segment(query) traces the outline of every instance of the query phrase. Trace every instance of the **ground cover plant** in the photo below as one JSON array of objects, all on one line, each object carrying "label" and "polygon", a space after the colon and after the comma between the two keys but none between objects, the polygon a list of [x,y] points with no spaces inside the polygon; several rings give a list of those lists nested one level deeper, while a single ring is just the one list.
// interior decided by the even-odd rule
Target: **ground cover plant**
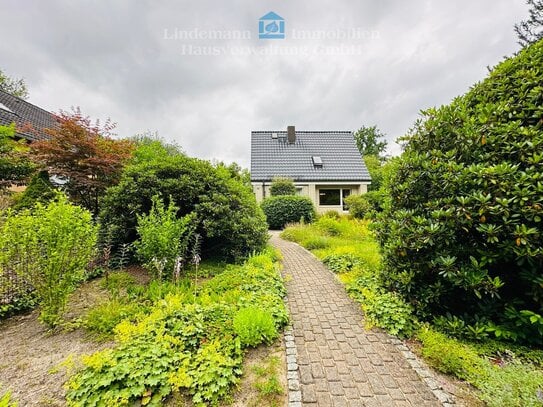
[{"label": "ground cover plant", "polygon": [[[148,310],[135,319],[122,320],[114,329],[117,346],[84,358],[84,368],[73,376],[67,384],[67,399],[69,405],[119,405],[136,402],[146,405],[160,405],[165,398],[174,392],[182,392],[190,395],[195,405],[217,405],[219,401],[228,400],[232,386],[239,381],[244,348],[273,340],[288,320],[283,298],[285,291],[282,280],[278,272],[278,254],[269,248],[261,254],[252,256],[241,266],[229,266],[221,273],[197,286],[161,282],[170,288],[148,306]],[[245,315],[258,315],[255,321]]]},{"label": "ground cover plant", "polygon": [[[371,230],[371,222],[332,216],[322,216],[312,224],[291,225],[282,232],[282,238],[296,242],[309,249],[329,267],[345,285],[348,292],[361,306],[367,323],[384,329],[391,334],[420,341],[422,355],[430,365],[442,372],[453,375],[471,384],[477,389],[476,396],[491,406],[532,406],[541,405],[541,395],[543,391],[543,351],[523,346],[487,339],[476,341],[471,338],[456,338],[447,333],[440,332],[440,324],[430,325],[419,321],[412,307],[399,292],[390,289],[386,279],[379,246]],[[313,243],[319,239],[327,241],[324,247],[313,248]]]}]

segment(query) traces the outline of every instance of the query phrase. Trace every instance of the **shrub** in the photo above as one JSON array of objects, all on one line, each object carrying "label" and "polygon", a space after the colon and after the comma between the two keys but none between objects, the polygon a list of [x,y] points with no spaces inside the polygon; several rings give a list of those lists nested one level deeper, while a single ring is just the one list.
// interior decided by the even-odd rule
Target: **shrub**
[{"label": "shrub", "polygon": [[385,189],[381,189],[377,190],[372,190],[367,192],[363,196],[369,204],[371,208],[371,211],[376,212],[381,212],[384,208],[387,195]]},{"label": "shrub", "polygon": [[137,285],[136,279],[130,274],[126,272],[119,271],[110,273],[101,281],[101,286],[106,289],[107,289],[110,295],[113,299],[117,299],[121,297],[126,295],[133,287]]},{"label": "shrub", "polygon": [[361,304],[366,320],[370,324],[385,329],[389,334],[405,337],[411,336],[415,328],[417,323],[413,315],[413,308],[403,300],[397,293],[387,291],[383,289],[379,273],[374,270],[370,271],[362,268],[356,276],[354,281],[347,284],[347,289],[350,295]]},{"label": "shrub", "polygon": [[[155,277],[161,279],[163,271],[167,273],[172,273],[176,259],[179,257],[186,260],[189,243],[192,233],[196,226],[194,222],[196,216],[192,213],[177,219],[178,208],[174,206],[171,197],[169,205],[166,209],[163,202],[157,195],[152,198],[153,203],[150,211],[147,215],[137,216],[138,222],[137,230],[140,237],[135,244],[137,256],[141,260],[148,270],[152,271]],[[164,270],[160,269],[156,266],[157,261],[163,261]]]},{"label": "shrub", "polygon": [[26,188],[16,200],[16,203],[12,206],[16,210],[25,209],[33,207],[38,202],[45,204],[53,200],[56,195],[54,187],[50,181],[47,171],[41,171],[33,177]]},{"label": "shrub", "polygon": [[334,210],[329,210],[322,214],[322,217],[334,219],[338,220],[342,217],[341,216],[338,211]]},{"label": "shrub", "polygon": [[40,319],[49,326],[54,326],[59,323],[68,295],[85,276],[85,270],[95,251],[97,229],[92,223],[91,213],[77,206],[71,205],[63,195],[59,195],[57,199],[46,206],[38,203],[33,211],[25,210],[17,214],[10,211],[1,227],[0,242],[0,269],[2,273],[14,273],[33,287],[37,295],[41,309]]},{"label": "shrub", "polygon": [[365,197],[364,195],[351,195],[344,199],[346,204],[347,204],[349,212],[354,218],[361,219],[365,218],[369,213],[372,209],[371,205]]},{"label": "shrub", "polygon": [[296,195],[296,188],[292,180],[288,178],[274,178],[270,187],[270,195],[273,196]]},{"label": "shrub", "polygon": [[322,259],[323,263],[326,264],[329,269],[336,273],[342,273],[351,271],[352,269],[360,263],[359,259],[352,254],[330,254]]},{"label": "shrub", "polygon": [[147,214],[151,209],[153,196],[157,195],[165,199],[171,196],[174,204],[178,209],[177,216],[182,217],[194,211],[198,228],[195,232],[201,235],[203,240],[202,249],[204,255],[212,254],[225,259],[242,258],[257,250],[261,250],[267,240],[267,229],[264,217],[249,186],[246,185],[228,169],[223,166],[214,166],[209,162],[188,157],[182,154],[165,150],[150,149],[146,147],[145,154],[136,153],[137,160],[125,168],[118,185],[108,189],[103,200],[101,215],[101,226],[103,230],[110,230],[114,252],[123,243],[131,243],[137,239],[137,214]]},{"label": "shrub", "polygon": [[267,220],[268,224],[271,229],[282,229],[287,223],[298,222],[302,220],[310,222],[315,218],[315,212],[312,201],[308,197],[298,196],[272,196],[264,200],[261,205]]},{"label": "shrub", "polygon": [[238,311],[233,320],[234,330],[239,337],[243,346],[250,346],[255,347],[262,343],[270,344],[273,340],[277,338],[278,333],[274,323],[274,320],[270,313],[264,310],[256,308],[246,308]]},{"label": "shrub", "polygon": [[543,345],[543,287],[541,283],[541,271],[543,267],[542,190],[543,107],[541,96],[543,45],[542,40],[499,64],[484,81],[476,85],[465,95],[456,99],[448,106],[427,110],[406,139],[405,151],[397,163],[396,172],[388,184],[391,196],[389,206],[382,215],[376,231],[383,248],[389,286],[403,295],[415,308],[420,316],[426,319],[449,312],[453,315],[467,315],[474,319],[484,318],[517,333],[517,340]]},{"label": "shrub", "polygon": [[97,306],[91,309],[84,318],[83,325],[89,330],[103,337],[107,337],[112,333],[115,326],[119,324],[122,320],[131,318],[145,310],[139,304],[131,303],[127,303],[125,304],[116,300],[114,300]]},{"label": "shrub", "polygon": [[337,219],[321,216],[316,223],[316,227],[321,231],[329,236],[337,236],[341,234],[341,226]]},{"label": "shrub", "polygon": [[329,239],[323,236],[311,236],[301,241],[301,245],[304,247],[309,250],[314,250],[325,249],[329,247],[330,243]]}]

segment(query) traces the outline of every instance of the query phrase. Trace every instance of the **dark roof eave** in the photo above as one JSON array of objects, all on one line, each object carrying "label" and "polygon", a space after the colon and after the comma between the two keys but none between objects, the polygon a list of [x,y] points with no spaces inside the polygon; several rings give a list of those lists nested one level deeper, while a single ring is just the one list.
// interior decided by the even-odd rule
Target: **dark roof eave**
[{"label": "dark roof eave", "polygon": [[[359,179],[306,179],[300,178],[302,179],[293,179],[293,183],[304,182],[312,183],[329,182],[333,182],[352,183],[367,182],[371,182],[371,178]],[[251,178],[251,182],[272,182],[273,177],[259,177],[257,178]]]}]

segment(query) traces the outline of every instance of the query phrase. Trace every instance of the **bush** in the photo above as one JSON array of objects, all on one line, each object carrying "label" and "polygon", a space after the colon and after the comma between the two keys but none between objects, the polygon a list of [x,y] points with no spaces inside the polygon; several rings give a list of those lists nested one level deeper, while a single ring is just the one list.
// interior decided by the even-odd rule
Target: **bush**
[{"label": "bush", "polygon": [[[177,258],[181,258],[185,263],[189,244],[189,240],[196,225],[194,224],[195,216],[193,213],[177,218],[176,214],[178,210],[174,205],[170,196],[170,203],[166,209],[162,200],[157,196],[152,198],[153,204],[149,213],[141,216],[137,215],[138,223],[137,230],[140,238],[135,244],[136,252],[138,257],[143,263],[147,269],[151,271],[156,278],[161,279],[165,276],[163,272],[173,275],[174,266]],[[157,267],[157,263],[161,263],[164,268]]]},{"label": "bush", "polygon": [[212,255],[227,259],[243,258],[256,250],[262,250],[267,240],[267,229],[264,217],[249,186],[245,185],[239,177],[233,175],[231,170],[222,166],[214,166],[209,162],[188,157],[174,151],[145,146],[145,154],[141,154],[136,150],[136,160],[124,170],[119,184],[108,189],[103,201],[101,215],[101,226],[104,231],[110,231],[114,251],[118,250],[122,243],[131,243],[137,239],[137,214],[143,215],[150,212],[152,205],[152,197],[156,195],[165,200],[171,196],[174,204],[178,208],[177,217],[182,217],[194,211],[198,227],[195,232],[202,236],[202,250],[204,255]]},{"label": "bush", "polygon": [[268,224],[271,229],[281,229],[288,223],[299,222],[302,220],[310,222],[315,218],[315,212],[312,201],[308,197],[298,196],[273,196],[265,199],[261,205],[267,220]]},{"label": "bush", "polygon": [[364,195],[351,195],[345,198],[345,202],[348,207],[349,212],[354,218],[361,219],[365,218],[369,214],[372,209],[371,205],[365,197]]},{"label": "bush", "polygon": [[397,163],[397,170],[388,185],[391,194],[390,207],[386,209],[376,230],[383,249],[389,286],[403,295],[415,308],[420,316],[429,320],[437,314],[467,315],[474,320],[485,318],[503,328],[493,332],[514,331],[519,341],[543,344],[543,288],[541,276],[543,265],[542,191],[543,177],[543,139],[541,85],[543,81],[543,40],[499,64],[484,81],[476,85],[465,95],[456,99],[448,106],[427,110],[406,139],[405,151]]},{"label": "bush", "polygon": [[413,308],[403,300],[397,293],[387,291],[383,288],[380,274],[376,270],[369,271],[365,269],[361,269],[351,283],[346,284],[349,294],[361,304],[367,322],[371,325],[377,326],[384,329],[389,333],[397,336],[408,337],[412,335],[417,323],[413,315]]},{"label": "bush", "polygon": [[316,223],[316,227],[325,234],[329,236],[337,236],[341,234],[341,226],[337,219],[323,216],[318,219]]},{"label": "bush", "polygon": [[326,264],[329,269],[336,273],[342,273],[351,271],[354,267],[360,264],[360,260],[352,254],[330,254],[322,259],[323,263]]},{"label": "bush", "polygon": [[93,224],[90,212],[77,206],[71,205],[63,195],[59,195],[57,199],[46,206],[38,203],[32,211],[25,210],[17,214],[10,211],[1,227],[0,240],[0,273],[14,273],[33,287],[37,295],[41,309],[40,320],[52,327],[59,323],[68,296],[85,276],[85,270],[93,256],[97,237],[97,229]]},{"label": "bush", "polygon": [[296,195],[296,188],[292,180],[287,178],[274,178],[270,187],[270,195],[273,196]]},{"label": "bush", "polygon": [[341,219],[341,216],[338,211],[334,210],[329,210],[322,214],[322,217],[334,219],[338,220]]},{"label": "bush", "polygon": [[328,238],[323,236],[311,236],[301,241],[301,245],[307,249],[310,250],[314,250],[325,249],[329,247],[330,246],[330,242]]},{"label": "bush", "polygon": [[107,337],[112,333],[114,328],[123,320],[133,317],[144,310],[139,304],[129,303],[125,304],[116,300],[114,300],[97,306],[88,311],[84,319],[83,325],[89,330],[103,337]]},{"label": "bush", "polygon": [[47,171],[41,171],[33,177],[24,191],[17,197],[16,202],[13,206],[13,209],[17,210],[30,208],[39,202],[43,204],[46,204],[55,198],[56,194],[55,189],[50,181]]},{"label": "bush", "polygon": [[277,338],[278,334],[273,318],[270,313],[264,310],[256,308],[246,308],[238,311],[233,320],[234,330],[239,337],[241,341],[242,346],[250,346],[255,347],[262,343],[270,344]]}]

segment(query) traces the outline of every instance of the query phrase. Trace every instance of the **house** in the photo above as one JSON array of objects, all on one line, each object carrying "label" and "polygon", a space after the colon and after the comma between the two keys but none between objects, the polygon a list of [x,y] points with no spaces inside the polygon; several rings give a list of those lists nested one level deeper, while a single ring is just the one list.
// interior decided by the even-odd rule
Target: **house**
[{"label": "house", "polygon": [[12,95],[0,89],[0,125],[7,126],[16,123],[16,137],[30,141],[47,138],[47,134],[45,133],[45,129],[50,128],[54,128],[58,126],[58,122],[53,114],[20,98]]},{"label": "house", "polygon": [[293,180],[299,194],[310,197],[319,213],[330,210],[347,211],[344,200],[348,195],[365,193],[372,180],[355,142],[353,133],[349,131],[297,131],[294,126],[288,126],[287,131],[253,131],[251,135],[251,183],[258,202],[269,196],[271,182],[276,177],[287,177]]}]

